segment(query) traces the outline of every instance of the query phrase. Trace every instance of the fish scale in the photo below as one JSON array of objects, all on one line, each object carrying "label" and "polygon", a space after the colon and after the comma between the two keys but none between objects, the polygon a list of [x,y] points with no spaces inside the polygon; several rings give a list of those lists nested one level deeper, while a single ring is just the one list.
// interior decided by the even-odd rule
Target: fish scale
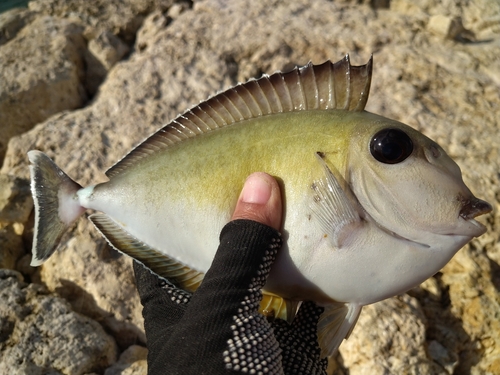
[{"label": "fish scale", "polygon": [[110,181],[92,186],[82,187],[71,179],[40,151],[29,151],[35,211],[35,230],[32,265],[40,265],[54,252],[64,231],[88,209],[96,210],[89,218],[114,249],[132,257],[156,274],[189,291],[195,291],[211,264],[217,248],[220,231],[229,220],[246,177],[254,171],[265,171],[278,179],[284,201],[282,232],[284,241],[264,288],[260,312],[292,321],[300,301],[311,300],[325,308],[318,322],[318,338],[322,356],[332,355],[352,330],[364,305],[405,292],[439,271],[463,245],[486,230],[474,217],[491,211],[491,206],[473,195],[463,182],[459,168],[439,145],[407,125],[364,111],[371,83],[372,59],[364,66],[351,66],[348,56],[336,63],[310,64],[287,73],[277,73],[233,87],[210,98],[182,114],[144,141],[106,172]]}]

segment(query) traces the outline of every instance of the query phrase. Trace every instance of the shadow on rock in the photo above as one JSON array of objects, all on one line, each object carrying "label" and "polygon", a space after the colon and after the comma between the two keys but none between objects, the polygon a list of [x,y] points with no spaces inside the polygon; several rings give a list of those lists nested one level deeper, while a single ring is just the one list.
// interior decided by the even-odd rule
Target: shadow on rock
[{"label": "shadow on rock", "polygon": [[93,296],[75,283],[66,279],[60,279],[61,286],[56,288],[56,292],[70,303],[74,311],[91,318],[95,320],[101,324],[108,334],[112,335],[115,339],[121,351],[135,344],[145,344],[141,338],[145,335],[138,326],[129,321],[118,320],[113,314],[99,307],[96,302]]}]

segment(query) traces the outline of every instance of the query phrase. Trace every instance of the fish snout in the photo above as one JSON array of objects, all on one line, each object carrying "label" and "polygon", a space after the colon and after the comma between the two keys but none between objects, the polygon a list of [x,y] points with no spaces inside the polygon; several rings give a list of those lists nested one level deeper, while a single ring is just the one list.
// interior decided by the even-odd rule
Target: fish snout
[{"label": "fish snout", "polygon": [[461,199],[462,203],[462,207],[458,215],[465,220],[469,220],[473,219],[478,216],[488,213],[492,211],[492,206],[487,202],[482,200],[472,196],[472,199]]}]

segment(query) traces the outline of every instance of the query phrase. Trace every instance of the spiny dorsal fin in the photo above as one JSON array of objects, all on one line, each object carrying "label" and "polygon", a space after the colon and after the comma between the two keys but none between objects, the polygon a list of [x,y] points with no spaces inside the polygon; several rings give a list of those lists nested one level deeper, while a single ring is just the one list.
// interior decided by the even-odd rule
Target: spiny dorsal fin
[{"label": "spiny dorsal fin", "polygon": [[262,116],[294,111],[338,109],[353,111],[363,111],[367,101],[371,82],[372,66],[372,57],[364,66],[351,66],[348,54],[343,59],[335,63],[328,61],[319,65],[309,64],[286,73],[276,72],[270,76],[266,75],[235,86],[210,98],[180,115],[167,125],[152,135],[106,172],[109,178],[113,177],[142,158],[189,138],[246,120]]}]

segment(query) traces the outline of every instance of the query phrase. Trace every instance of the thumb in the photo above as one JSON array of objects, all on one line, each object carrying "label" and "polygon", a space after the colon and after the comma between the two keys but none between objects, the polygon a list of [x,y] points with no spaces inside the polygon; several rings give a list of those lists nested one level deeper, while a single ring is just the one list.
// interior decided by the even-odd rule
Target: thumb
[{"label": "thumb", "polygon": [[257,172],[250,175],[246,180],[236,206],[231,220],[242,219],[252,220],[269,226],[279,231],[281,226],[282,216],[282,205],[280,189],[276,180],[271,176],[262,172]]}]

